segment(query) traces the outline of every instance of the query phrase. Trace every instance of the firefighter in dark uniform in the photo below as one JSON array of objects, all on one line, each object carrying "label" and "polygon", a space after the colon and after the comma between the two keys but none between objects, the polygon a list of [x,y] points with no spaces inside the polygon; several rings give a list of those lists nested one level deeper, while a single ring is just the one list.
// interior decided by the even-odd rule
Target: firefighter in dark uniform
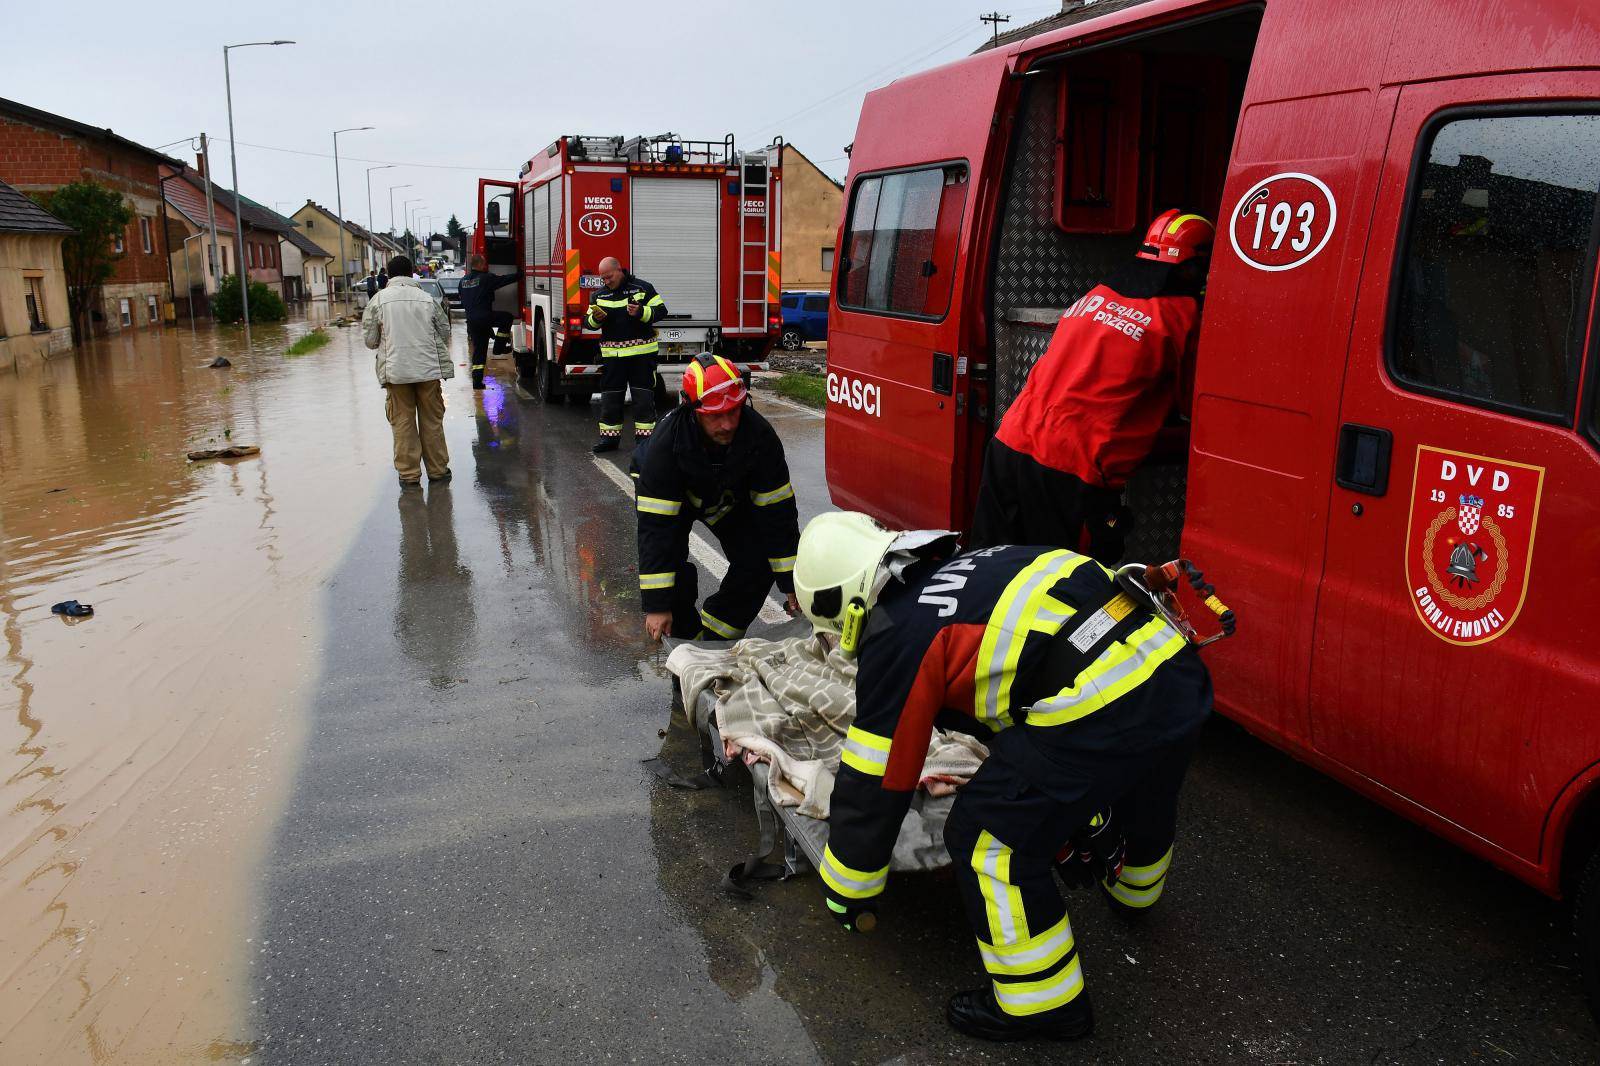
[{"label": "firefighter in dark uniform", "polygon": [[[510,327],[514,316],[508,312],[493,310],[494,292],[500,288],[517,282],[519,274],[495,275],[488,272],[486,259],[481,255],[473,255],[469,260],[469,271],[460,282],[459,297],[466,319],[470,351],[472,384],[474,389],[483,389],[486,363],[491,335],[495,336],[496,350],[501,351],[501,336]],[[503,340],[509,347],[509,336]]]},{"label": "firefighter in dark uniform", "polygon": [[620,446],[625,391],[632,390],[635,442],[648,439],[655,428],[655,387],[658,347],[655,324],[668,313],[663,299],[651,284],[625,271],[617,259],[606,256],[599,265],[599,274],[606,287],[592,296],[585,321],[587,328],[601,330],[600,352],[602,367],[599,439],[592,449],[596,454],[615,450]]},{"label": "firefighter in dark uniform", "polygon": [[1113,908],[1135,916],[1158,900],[1171,862],[1178,792],[1200,727],[1212,707],[1210,678],[1193,645],[1148,602],[1121,590],[1113,574],[1088,557],[1059,548],[996,546],[949,557],[955,535],[887,531],[863,514],[822,514],[805,528],[794,578],[800,604],[816,629],[858,656],[856,710],[831,798],[830,834],[820,871],[830,912],[849,931],[873,928],[895,840],[920,778],[934,721],[986,736],[990,755],[956,800],[944,835],[989,984],[951,997],[946,1019],[963,1033],[987,1039],[1067,1039],[1090,1034],[1093,1018],[1072,930],[1051,869],[1091,869]]},{"label": "firefighter in dark uniform", "polygon": [[1022,543],[1054,545],[1085,552],[1108,566],[1119,560],[1134,517],[1123,505],[1122,494],[1132,473],[1155,451],[1174,413],[1189,414],[1203,289],[1214,235],[1213,225],[1201,216],[1170,210],[1155,218],[1133,260],[1108,282],[1095,287],[1062,315],[1050,342],[987,448],[969,547]]},{"label": "firefighter in dark uniform", "polygon": [[[641,597],[648,635],[656,641],[669,634],[691,639],[735,639],[743,635],[775,582],[786,596],[791,615],[799,613],[792,586],[798,535],[797,510],[782,443],[768,421],[748,405],[746,385],[736,368],[724,358],[702,353],[686,366],[679,405],[664,418],[638,464],[636,499]],[[720,588],[697,610],[697,570],[688,557],[690,530],[697,519],[704,522],[721,544],[729,566]]]}]

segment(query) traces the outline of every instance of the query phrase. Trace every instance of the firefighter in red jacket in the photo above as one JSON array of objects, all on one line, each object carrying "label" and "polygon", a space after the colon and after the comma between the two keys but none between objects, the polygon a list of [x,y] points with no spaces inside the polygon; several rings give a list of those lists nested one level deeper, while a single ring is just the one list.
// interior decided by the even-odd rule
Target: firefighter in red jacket
[{"label": "firefighter in red jacket", "polygon": [[[798,535],[798,513],[782,442],[768,421],[749,405],[746,385],[738,370],[725,358],[702,352],[685,367],[680,405],[661,420],[641,457],[636,451],[636,499],[641,599],[649,638],[730,639],[742,638],[774,583],[786,597],[791,615],[798,612],[792,581]],[[688,556],[691,527],[702,520],[722,546],[729,564],[720,588],[698,607],[697,569]]]},{"label": "firefighter in red jacket", "polygon": [[1055,545],[1085,552],[1106,565],[1117,562],[1132,518],[1120,499],[1130,476],[1151,453],[1174,410],[1188,416],[1202,294],[1215,227],[1201,216],[1170,210],[1155,218],[1132,262],[1106,283],[1097,286],[1066,310],[1049,344],[988,446],[969,546],[1022,543]]},{"label": "firefighter in red jacket", "polygon": [[848,731],[832,795],[829,839],[820,869],[829,911],[849,931],[872,929],[896,838],[919,781],[936,716],[949,729],[955,715],[971,716],[970,730],[988,738],[990,756],[955,800],[944,839],[990,984],[951,997],[946,1019],[967,1035],[996,1040],[1074,1038],[1092,1033],[1093,1017],[1071,926],[1051,868],[1074,881],[1091,869],[1114,909],[1137,916],[1159,899],[1172,857],[1178,792],[1200,727],[1212,707],[1209,674],[1186,636],[1094,560],[1067,550],[1001,545],[949,557],[955,534],[886,531],[865,515],[839,511],[814,518],[801,537],[793,582],[800,605],[818,632],[837,637],[844,652],[858,654],[855,719]]}]

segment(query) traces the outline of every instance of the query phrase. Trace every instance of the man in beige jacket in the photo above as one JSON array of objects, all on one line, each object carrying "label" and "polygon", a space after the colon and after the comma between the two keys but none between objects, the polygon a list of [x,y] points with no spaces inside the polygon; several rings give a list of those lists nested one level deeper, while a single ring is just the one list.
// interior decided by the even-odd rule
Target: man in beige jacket
[{"label": "man in beige jacket", "polygon": [[398,255],[388,262],[389,284],[370,299],[363,316],[365,346],[376,351],[376,374],[386,393],[386,411],[394,436],[394,462],[402,488],[419,487],[424,463],[430,481],[439,482],[451,478],[442,421],[445,405],[440,381],[454,377],[449,350],[450,327],[447,311],[415,282],[410,258]]}]

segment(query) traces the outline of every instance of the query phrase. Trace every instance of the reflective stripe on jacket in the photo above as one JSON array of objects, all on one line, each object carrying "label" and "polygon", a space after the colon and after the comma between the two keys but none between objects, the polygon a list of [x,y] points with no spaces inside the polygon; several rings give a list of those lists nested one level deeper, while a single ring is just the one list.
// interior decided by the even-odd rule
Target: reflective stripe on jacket
[{"label": "reflective stripe on jacket", "polygon": [[[626,272],[618,288],[597,290],[591,298],[584,325],[601,332],[601,356],[614,358],[653,354],[658,351],[655,325],[668,313],[664,301],[651,284]],[[597,323],[594,317],[595,308],[604,308],[607,316]],[[627,314],[628,305],[640,306],[638,317]]]},{"label": "reflective stripe on jacket", "polygon": [[[1190,648],[1185,638],[1149,607],[1120,592],[1111,572],[1089,558],[1070,551],[1001,545],[922,565],[886,586],[868,620],[858,659],[855,719],[847,734],[832,796],[827,864],[847,872],[838,879],[855,899],[881,892],[896,837],[921,776],[935,720],[942,712],[957,712],[975,720],[974,733],[996,736],[992,748],[1013,737],[1050,759],[1054,752],[1070,759],[1097,745],[1107,758],[1146,742],[1139,723],[1161,719],[1148,733],[1193,728],[1210,707],[1165,706],[1149,684],[1158,671]],[[1111,723],[1102,730],[1089,727],[1085,720]],[[823,877],[836,892],[844,891],[823,870]]]},{"label": "reflective stripe on jacket", "polygon": [[691,409],[676,407],[657,424],[639,468],[636,493],[637,532],[642,609],[647,612],[670,611],[678,569],[688,561],[688,534],[696,517],[713,526],[737,506],[750,507],[755,531],[780,592],[791,593],[799,534],[797,507],[781,440],[763,416],[746,405],[732,443],[718,449],[704,436]]}]

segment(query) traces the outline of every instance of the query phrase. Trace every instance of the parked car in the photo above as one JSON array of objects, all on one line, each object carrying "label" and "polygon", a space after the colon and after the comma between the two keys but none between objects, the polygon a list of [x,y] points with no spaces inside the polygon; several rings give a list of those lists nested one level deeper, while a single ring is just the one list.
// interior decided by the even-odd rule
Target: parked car
[{"label": "parked car", "polygon": [[431,278],[417,279],[417,285],[445,308],[448,315],[449,305],[444,288],[439,280]]},{"label": "parked car", "polygon": [[443,291],[447,306],[451,308],[459,308],[461,304],[459,290],[463,275],[456,273],[440,275],[437,280]]},{"label": "parked car", "polygon": [[783,293],[781,299],[782,318],[781,347],[788,351],[799,351],[808,342],[827,340],[829,295],[827,291],[794,291]]}]

